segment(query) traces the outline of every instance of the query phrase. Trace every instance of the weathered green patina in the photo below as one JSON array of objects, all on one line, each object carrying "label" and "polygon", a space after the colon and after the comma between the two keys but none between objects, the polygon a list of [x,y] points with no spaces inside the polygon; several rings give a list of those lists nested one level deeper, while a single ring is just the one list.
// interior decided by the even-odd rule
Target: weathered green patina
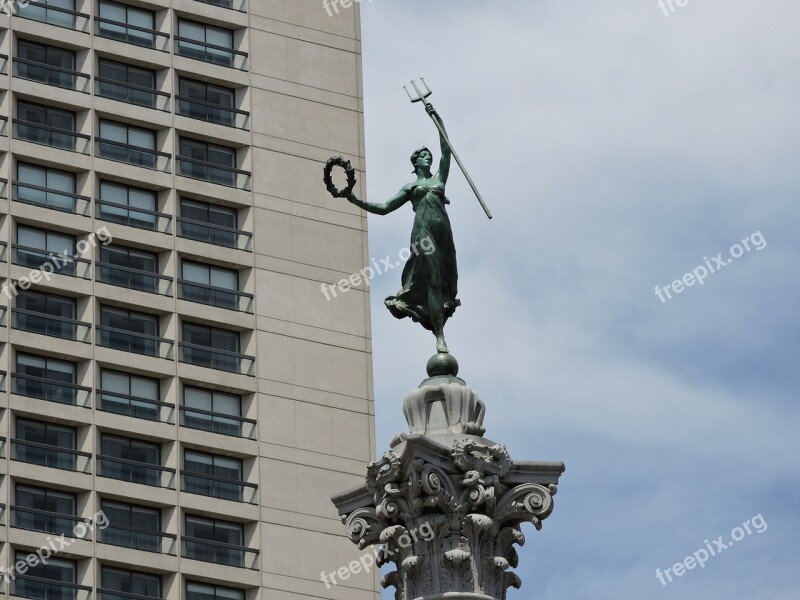
[{"label": "weathered green patina", "polygon": [[457,271],[456,252],[449,218],[445,206],[449,202],[445,195],[445,187],[449,174],[452,154],[447,140],[443,122],[431,104],[427,104],[425,108],[440,130],[441,157],[438,171],[432,175],[431,168],[434,155],[426,148],[421,148],[412,154],[411,160],[417,180],[407,184],[393,197],[381,204],[368,202],[357,198],[352,192],[346,197],[350,202],[373,214],[385,215],[410,202],[415,213],[410,242],[410,257],[403,268],[402,287],[396,295],[386,298],[385,304],[396,318],[409,317],[434,333],[438,353],[448,353],[444,335],[444,325],[460,303],[457,297]]}]

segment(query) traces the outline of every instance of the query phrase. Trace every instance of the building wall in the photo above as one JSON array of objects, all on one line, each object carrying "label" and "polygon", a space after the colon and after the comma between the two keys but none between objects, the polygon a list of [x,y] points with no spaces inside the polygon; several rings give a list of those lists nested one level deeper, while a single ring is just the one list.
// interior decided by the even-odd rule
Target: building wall
[{"label": "building wall", "polygon": [[[0,114],[8,118],[0,144],[0,176],[6,180],[0,200],[0,239],[6,242],[0,276],[8,286],[30,276],[32,269],[16,260],[17,226],[28,225],[87,240],[103,226],[115,243],[157,253],[164,293],[153,293],[99,282],[99,247],[88,247],[86,278],[55,275],[31,285],[31,289],[77,298],[77,319],[90,327],[85,342],[43,335],[16,327],[14,291],[0,294],[0,306],[6,307],[0,334],[0,368],[5,374],[0,401],[0,435],[5,438],[0,466],[0,502],[5,504],[0,532],[0,566],[12,565],[16,550],[30,551],[47,544],[50,535],[12,526],[16,484],[25,483],[76,493],[79,516],[87,518],[99,511],[101,497],[161,508],[163,531],[177,537],[171,553],[146,552],[99,542],[97,532],[58,553],[79,563],[77,583],[93,589],[78,596],[97,598],[102,564],[162,574],[162,596],[174,600],[186,598],[185,580],[204,581],[246,589],[248,599],[317,597],[370,599],[379,595],[376,574],[358,574],[330,589],[320,581],[320,573],[339,570],[361,554],[349,541],[329,499],[330,494],[358,484],[375,450],[368,290],[363,286],[327,300],[320,286],[337,282],[368,264],[366,216],[343,200],[330,198],[321,182],[322,166],[332,154],[351,158],[363,180],[364,136],[358,6],[330,18],[319,0],[246,0],[243,12],[194,0],[127,0],[119,3],[153,10],[163,49],[146,48],[97,35],[98,0],[78,0],[76,29],[0,13],[0,53],[9,57],[0,77]],[[251,569],[183,558],[186,513],[244,523],[245,545],[260,554]],[[79,451],[87,453],[86,468],[76,472],[15,460],[16,419],[29,418],[76,427]],[[185,449],[242,459],[245,482],[258,487],[252,504],[180,491]],[[159,443],[166,486],[149,486],[100,476],[97,458],[103,433]],[[15,393],[16,356],[21,352],[77,363],[77,384],[93,390],[76,406]],[[103,367],[158,378],[163,406],[159,422],[99,410],[97,392]],[[180,408],[184,385],[238,394],[253,435],[231,436],[183,426]],[[158,315],[164,357],[102,347],[97,341],[100,304]],[[234,373],[195,365],[181,359],[184,321],[240,332],[241,353],[254,358],[253,368]],[[241,291],[252,296],[252,310],[229,310],[181,298],[181,262],[186,260],[238,270]],[[101,97],[95,91],[100,57],[157,70],[157,88],[170,100],[166,111]],[[18,162],[75,172],[77,194],[87,199],[77,214],[15,200]],[[16,123],[20,99],[76,112],[78,132],[88,137],[85,154],[25,140]],[[180,236],[181,197],[237,210],[239,228],[253,236],[244,249],[234,249]],[[96,140],[101,118],[157,131],[157,147],[169,168],[150,169],[100,157]],[[155,190],[158,196],[159,228],[153,231],[101,219],[97,202],[100,179]],[[179,76],[235,88],[242,127],[230,127],[176,114]],[[75,50],[79,89],[66,89],[13,75],[19,39]],[[221,66],[177,55],[175,47],[179,17],[231,30],[243,69]],[[234,187],[181,176],[179,146],[182,137],[236,148],[238,174]],[[10,580],[1,587],[6,595],[16,589]]]}]

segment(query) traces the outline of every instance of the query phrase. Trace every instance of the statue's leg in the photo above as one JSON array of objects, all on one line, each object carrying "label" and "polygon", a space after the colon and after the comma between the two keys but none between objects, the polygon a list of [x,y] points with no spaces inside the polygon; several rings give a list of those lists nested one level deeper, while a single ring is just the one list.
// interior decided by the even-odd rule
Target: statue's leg
[{"label": "statue's leg", "polygon": [[428,310],[434,335],[436,336],[436,342],[437,352],[442,353],[448,353],[448,348],[444,336],[443,328],[445,323],[443,308],[441,302],[441,296],[437,286],[432,286],[428,293]]}]

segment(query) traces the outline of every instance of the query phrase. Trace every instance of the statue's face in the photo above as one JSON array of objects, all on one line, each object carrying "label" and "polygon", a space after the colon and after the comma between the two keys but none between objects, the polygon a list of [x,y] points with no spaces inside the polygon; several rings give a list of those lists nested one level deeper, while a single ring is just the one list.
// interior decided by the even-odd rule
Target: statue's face
[{"label": "statue's face", "polygon": [[432,163],[432,154],[427,151],[422,151],[419,155],[417,159],[417,166],[424,167],[430,167]]}]

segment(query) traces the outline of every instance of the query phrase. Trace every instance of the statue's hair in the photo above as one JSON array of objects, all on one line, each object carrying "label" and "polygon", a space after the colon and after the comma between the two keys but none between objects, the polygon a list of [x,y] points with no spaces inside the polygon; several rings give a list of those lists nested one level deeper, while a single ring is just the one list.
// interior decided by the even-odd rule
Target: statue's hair
[{"label": "statue's hair", "polygon": [[432,153],[427,147],[423,146],[412,153],[410,160],[414,168],[411,173],[416,173],[416,162],[419,156],[423,151],[427,151],[428,153],[432,155]]}]

